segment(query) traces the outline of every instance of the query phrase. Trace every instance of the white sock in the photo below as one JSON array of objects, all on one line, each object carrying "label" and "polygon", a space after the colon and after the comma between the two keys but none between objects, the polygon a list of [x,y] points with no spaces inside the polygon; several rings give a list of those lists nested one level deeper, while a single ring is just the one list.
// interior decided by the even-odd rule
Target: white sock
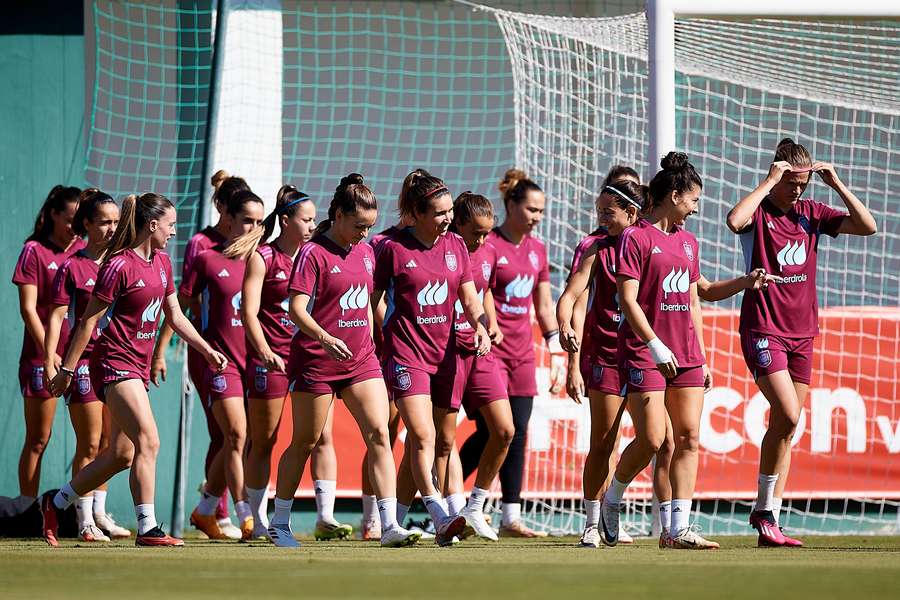
[{"label": "white sock", "polygon": [[403,523],[407,516],[409,510],[409,506],[398,502],[397,505],[397,520],[401,527]]},{"label": "white sock", "polygon": [[93,514],[105,516],[106,514],[106,508],[107,490],[95,490],[93,498]]},{"label": "white sock", "polygon": [[501,524],[505,526],[511,525],[511,524],[521,520],[521,503],[502,503],[502,515]]},{"label": "white sock", "polygon": [[458,515],[463,508],[465,507],[466,503],[465,495],[462,493],[453,493],[445,498],[449,515],[454,516]]},{"label": "white sock", "polygon": [[242,523],[248,518],[252,518],[253,514],[250,505],[246,500],[245,500],[235,502],[235,509],[239,522]]},{"label": "white sock", "polygon": [[661,531],[668,531],[671,524],[671,515],[672,501],[666,501],[664,502],[659,502],[658,509],[658,518]]},{"label": "white sock", "polygon": [[671,502],[671,520],[670,531],[673,536],[677,536],[682,531],[690,526],[690,516],[692,499],[673,499]]},{"label": "white sock", "polygon": [[216,496],[203,491],[200,501],[197,506],[196,509],[199,514],[206,516],[214,515],[218,504],[220,500],[220,496]]},{"label": "white sock", "polygon": [[760,473],[758,476],[758,494],[756,504],[754,510],[767,511],[773,511],[775,487],[779,476],[778,474],[768,475]]},{"label": "white sock", "polygon": [[[363,512],[362,521],[365,522],[373,522],[375,518],[375,515],[379,510],[377,502],[377,497],[374,495],[363,495],[361,499]],[[395,500],[395,514],[396,512],[396,497]]]},{"label": "white sock", "polygon": [[586,526],[597,526],[599,522],[601,506],[601,501],[586,498],[583,500],[586,516]]},{"label": "white sock", "polygon": [[71,483],[66,483],[57,493],[54,497],[53,502],[57,509],[64,510],[73,504],[79,496],[74,490],[71,485]]},{"label": "white sock", "polygon": [[384,532],[389,530],[398,526],[397,519],[397,502],[396,498],[383,498],[376,501],[378,513],[380,518],[382,531]]},{"label": "white sock", "polygon": [[780,525],[780,514],[782,506],[783,500],[782,498],[777,498],[777,497],[773,499],[773,511],[775,518],[776,525]]},{"label": "white sock", "polygon": [[474,511],[483,512],[485,502],[488,495],[488,490],[474,486],[470,494],[467,505],[467,508]]},{"label": "white sock", "polygon": [[335,522],[334,514],[334,510],[336,490],[336,480],[315,480],[314,483],[317,512],[317,520],[327,522]]},{"label": "white sock", "polygon": [[435,496],[428,495],[430,496],[423,496],[422,499],[429,514],[436,526],[448,516],[447,512],[440,496],[434,495]]},{"label": "white sock", "polygon": [[155,516],[155,505],[151,503],[149,504],[143,504],[135,505],[135,512],[138,524],[138,535],[143,535],[158,525]]},{"label": "white sock", "polygon": [[95,524],[93,516],[93,496],[88,496],[84,497],[78,497],[75,503],[77,520],[79,529]]},{"label": "white sock", "polygon": [[276,496],[274,502],[274,514],[270,525],[290,528],[290,520],[293,503],[293,499],[281,499]]},{"label": "white sock", "polygon": [[605,498],[609,504],[617,505],[622,503],[625,492],[630,482],[621,482],[615,477],[613,477],[609,486],[605,494]]},{"label": "white sock", "polygon": [[251,511],[256,525],[260,525],[264,527],[268,527],[267,500],[267,496],[268,488],[259,489],[247,488],[248,499]]}]

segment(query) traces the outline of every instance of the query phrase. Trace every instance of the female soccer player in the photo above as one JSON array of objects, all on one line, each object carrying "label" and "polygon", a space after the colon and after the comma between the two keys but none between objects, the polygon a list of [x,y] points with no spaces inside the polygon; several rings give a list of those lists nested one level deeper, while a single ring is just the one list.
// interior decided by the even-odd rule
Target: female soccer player
[{"label": "female soccer player", "polygon": [[[553,302],[551,297],[546,247],[531,234],[543,217],[545,202],[544,192],[520,170],[510,169],[499,186],[506,211],[506,218],[500,226],[493,229],[488,240],[497,250],[497,266],[495,282],[492,292],[496,307],[498,324],[504,338],[494,351],[508,393],[514,419],[515,433],[499,475],[502,489],[502,517],[500,536],[535,537],[547,535],[527,528],[521,518],[521,492],[524,469],[527,429],[536,393],[535,359],[530,310],[534,304],[537,320],[551,353],[551,389],[557,389],[565,380],[565,354],[560,346]],[[476,416],[477,431],[467,440],[460,452],[466,477],[473,471],[490,436],[486,421]]]},{"label": "female soccer player", "polygon": [[[246,261],[229,258],[223,252],[235,239],[259,226],[263,219],[263,201],[248,189],[233,194],[223,208],[229,230],[226,241],[202,253],[195,259],[181,284],[180,292],[183,297],[199,302],[202,294],[202,319],[205,325],[203,333],[214,348],[229,359],[229,367],[220,373],[207,366],[204,392],[209,409],[225,436],[225,443],[219,452],[225,468],[225,482],[234,502],[243,540],[249,540],[253,533],[253,520],[244,485],[243,458],[247,421],[244,405],[245,394],[244,381],[246,362],[246,345],[244,328],[240,313],[242,287]],[[226,490],[216,487],[208,480],[204,496],[191,514],[191,523],[213,540],[222,536],[215,514],[220,495]]]},{"label": "female soccer player", "polygon": [[161,307],[177,333],[190,344],[201,350],[209,363],[222,370],[227,364],[225,357],[211,348],[183,315],[175,295],[169,258],[162,250],[175,234],[176,210],[169,200],[157,194],[145,193],[139,197],[129,196],[123,201],[121,222],[106,250],[93,293],[70,343],[58,374],[50,383],[51,394],[61,394],[72,384],[78,362],[104,314],[103,332],[96,339],[90,360],[91,386],[107,406],[113,419],[109,448],[84,468],[54,496],[44,495],[41,502],[44,537],[51,546],[57,546],[58,513],[120,471],[131,467],[130,483],[138,525],[137,546],[182,546],[183,542],[165,534],[156,522],[154,504],[156,458],[159,450],[159,436],[148,398],[150,362]]},{"label": "female soccer player", "polygon": [[[201,253],[224,242],[229,233],[230,225],[224,210],[233,194],[250,189],[244,178],[231,175],[223,170],[219,170],[210,179],[214,192],[212,200],[219,217],[215,225],[206,227],[192,236],[185,246],[182,268],[182,281],[190,271],[192,264]],[[223,434],[206,401],[206,362],[200,353],[188,345],[187,352],[187,364],[189,376],[201,402],[210,439],[205,458],[205,470],[206,480],[200,489],[202,497],[212,497],[205,491],[208,483],[212,489],[225,490],[225,474],[221,451],[224,440]],[[165,354],[174,333],[165,321],[158,337],[151,366],[151,381],[158,386],[161,380],[165,381],[167,368]],[[220,500],[215,512],[220,533],[216,538],[241,539],[242,533],[231,521],[228,509],[227,494],[220,494]],[[188,310],[195,328],[199,330],[203,328],[200,303],[183,298],[179,298],[183,310]]]},{"label": "female soccer player", "polygon": [[[42,456],[50,437],[57,399],[47,391],[43,352],[46,320],[50,307],[49,299],[55,274],[66,259],[85,245],[73,231],[72,226],[80,192],[78,188],[58,185],[51,189],[40,210],[32,233],[27,239],[16,264],[12,281],[18,288],[19,308],[24,324],[24,333],[19,365],[19,382],[24,400],[25,438],[18,465],[19,495],[33,500],[37,497]],[[61,360],[59,356],[68,338],[69,330],[67,323],[62,325],[57,348],[51,358],[57,365]]]},{"label": "female soccer player", "polygon": [[[242,290],[241,314],[248,343],[248,357],[244,383],[248,396],[248,419],[250,443],[244,465],[247,492],[254,521],[253,538],[267,537],[268,519],[267,510],[271,455],[288,389],[285,367],[289,357],[291,339],[297,330],[288,313],[288,282],[297,252],[312,236],[315,225],[316,208],[307,195],[286,184],[278,191],[275,209],[263,222],[261,226],[237,238],[225,251],[225,257],[247,260]],[[352,527],[335,521],[334,514],[337,468],[332,431],[333,416],[329,415],[321,437],[314,450],[311,459],[318,516],[314,535],[318,539],[344,539],[352,533]],[[280,226],[280,234],[272,243],[265,243],[272,234],[277,221]]]},{"label": "female soccer player", "polygon": [[448,189],[440,179],[431,175],[423,174],[414,177],[400,211],[413,216],[414,225],[381,242],[378,248],[372,305],[377,306],[383,294],[387,293],[387,308],[383,328],[383,371],[388,388],[398,407],[407,430],[405,462],[409,463],[416,486],[435,525],[436,541],[439,545],[449,545],[465,526],[464,516],[449,517],[441,497],[432,482],[435,434],[432,410],[434,396],[451,393],[456,361],[456,351],[453,337],[454,305],[457,298],[474,332],[474,345],[478,356],[486,354],[491,349],[484,312],[472,282],[468,252],[462,239],[448,230],[452,220],[453,203]]},{"label": "female soccer player", "polygon": [[[477,536],[494,541],[498,539],[497,534],[486,522],[483,510],[488,491],[504,460],[514,433],[513,417],[497,363],[492,353],[476,357],[472,328],[458,300],[455,304],[456,368],[451,397],[444,394],[434,396],[434,413],[436,432],[435,469],[439,489],[443,492],[451,514],[460,513]],[[483,196],[464,191],[454,202],[451,231],[461,236],[469,252],[472,278],[477,292],[483,303],[490,331],[498,331],[491,290],[496,270],[496,250],[486,241],[495,221],[491,202]],[[464,406],[468,415],[481,414],[489,429],[490,435],[481,458],[475,482],[469,500],[465,505],[462,471],[455,443],[457,414],[460,406]],[[491,337],[495,342],[500,335]]]},{"label": "female soccer player", "polygon": [[372,313],[369,302],[369,291],[373,285],[374,257],[371,247],[362,242],[378,216],[375,196],[364,184],[362,176],[354,173],[343,178],[336,190],[328,211],[328,219],[317,228],[317,234],[300,250],[290,282],[290,315],[300,330],[293,339],[288,369],[292,399],[293,436],[279,463],[274,515],[268,531],[272,542],[281,547],[299,547],[291,531],[290,515],[294,494],[301,479],[304,466],[320,436],[330,413],[334,395],[342,398],[359,426],[371,458],[371,479],[375,488],[382,528],[381,545],[391,547],[413,545],[420,538],[397,524],[394,463],[388,439],[388,407],[387,394],[375,353],[371,335]]},{"label": "female soccer player", "polygon": [[[835,238],[838,234],[873,235],[878,228],[870,212],[839,178],[831,164],[813,161],[807,149],[786,137],[779,143],[768,176],[729,212],[727,226],[740,237],[748,267],[770,270],[782,276],[782,283],[768,290],[747,292],[743,298],[740,321],[742,347],[746,364],[771,407],[768,428],[761,445],[757,501],[750,518],[751,525],[759,531],[759,546],[801,546],[802,542],[784,535],[777,523],[790,464],[791,442],[810,383],[813,343],[819,331],[816,286],[817,249],[822,233]],[[841,197],[848,212],[834,209],[820,202],[801,198],[814,172]]]},{"label": "female soccer player", "polygon": [[[50,302],[52,306],[48,319],[44,341],[45,371],[49,382],[58,374],[56,360],[45,358],[55,356],[61,329],[69,314],[68,322],[73,325],[81,318],[93,292],[104,250],[115,231],[119,218],[119,207],[110,196],[96,189],[88,189],[82,193],[72,226],[76,235],[87,238],[87,246],[74,254],[62,264],[55,277]],[[76,438],[75,452],[72,462],[72,476],[97,457],[98,452],[108,446],[108,436],[103,433],[109,429],[109,418],[91,385],[89,359],[96,334],[96,330],[76,366],[75,384],[66,392],[66,401]],[[87,542],[109,541],[110,537],[130,537],[131,532],[115,524],[103,510],[94,517],[94,492],[90,492],[75,502],[80,540]],[[106,492],[106,483],[98,491]],[[107,537],[103,528],[112,535]]]}]

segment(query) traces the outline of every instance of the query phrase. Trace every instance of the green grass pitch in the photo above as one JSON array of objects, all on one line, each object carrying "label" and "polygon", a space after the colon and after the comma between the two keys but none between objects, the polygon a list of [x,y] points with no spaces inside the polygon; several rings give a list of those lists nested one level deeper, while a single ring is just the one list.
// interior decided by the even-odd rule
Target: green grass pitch
[{"label": "green grass pitch", "polygon": [[756,549],[754,537],[718,538],[724,548],[707,552],[659,550],[652,540],[639,540],[636,545],[594,550],[578,548],[576,538],[553,538],[541,540],[503,540],[496,544],[469,541],[444,550],[427,543],[410,549],[380,549],[375,543],[355,541],[325,543],[305,540],[299,550],[278,549],[263,543],[245,544],[189,540],[182,549],[138,549],[127,543],[93,547],[65,540],[60,549],[48,549],[41,540],[0,541],[0,598],[115,598],[119,599],[188,597],[193,598],[451,598],[467,600],[475,598],[682,598],[818,600],[828,598],[900,598],[900,538],[820,537],[806,538],[806,549]]}]

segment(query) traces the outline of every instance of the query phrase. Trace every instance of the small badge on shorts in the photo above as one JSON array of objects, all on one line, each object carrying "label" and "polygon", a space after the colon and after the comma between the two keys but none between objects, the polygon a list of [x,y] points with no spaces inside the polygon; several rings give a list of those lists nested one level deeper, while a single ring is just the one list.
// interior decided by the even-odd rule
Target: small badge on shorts
[{"label": "small badge on shorts", "polygon": [[78,393],[81,395],[85,395],[91,392],[91,384],[89,376],[81,376],[76,380]]},{"label": "small badge on shorts", "polygon": [[592,375],[593,383],[597,384],[602,381],[603,375],[604,367],[599,365],[594,365],[592,368]]},{"label": "small badge on shorts", "polygon": [[767,350],[758,350],[757,355],[757,362],[759,366],[764,367],[768,367],[772,363],[772,359],[770,351],[766,349]]},{"label": "small badge on shorts", "polygon": [[641,385],[644,380],[644,375],[642,369],[633,368],[629,368],[629,378],[630,382],[634,385]]},{"label": "small badge on shorts", "polygon": [[267,387],[267,368],[258,365],[255,369],[255,380],[254,380],[256,391],[261,392],[266,391]]},{"label": "small badge on shorts", "polygon": [[405,391],[410,389],[411,385],[411,374],[405,371],[397,372],[395,379],[396,383],[396,387],[400,390]]},{"label": "small badge on shorts", "polygon": [[43,391],[44,387],[44,367],[40,366],[36,366],[32,368],[31,385],[32,390],[38,392]]},{"label": "small badge on shorts", "polygon": [[227,382],[226,378],[222,375],[215,375],[211,381],[211,389],[216,392],[220,393],[225,391],[227,387]]},{"label": "small badge on shorts", "polygon": [[456,271],[458,266],[456,254],[449,252],[445,254],[445,261],[447,268],[451,271]]},{"label": "small badge on shorts", "polygon": [[528,255],[529,260],[531,265],[535,270],[539,270],[540,265],[538,255],[534,251],[530,251]]}]

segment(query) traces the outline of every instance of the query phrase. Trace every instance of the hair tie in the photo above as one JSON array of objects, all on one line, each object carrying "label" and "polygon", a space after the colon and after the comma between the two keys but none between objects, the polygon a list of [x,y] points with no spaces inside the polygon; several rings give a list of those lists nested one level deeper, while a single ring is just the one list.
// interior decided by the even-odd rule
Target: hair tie
[{"label": "hair tie", "polygon": [[291,201],[282,206],[281,208],[277,209],[276,213],[280,215],[285,213],[288,209],[302,202],[311,199],[305,194],[300,191],[301,197]]},{"label": "hair tie", "polygon": [[625,200],[626,202],[640,210],[642,208],[641,205],[618,189],[610,185],[608,185],[603,188],[602,192],[611,192],[616,194]]},{"label": "hair tie", "polygon": [[427,200],[433,197],[445,194],[449,194],[449,189],[445,186],[440,186],[434,190],[424,195],[423,200]]}]

